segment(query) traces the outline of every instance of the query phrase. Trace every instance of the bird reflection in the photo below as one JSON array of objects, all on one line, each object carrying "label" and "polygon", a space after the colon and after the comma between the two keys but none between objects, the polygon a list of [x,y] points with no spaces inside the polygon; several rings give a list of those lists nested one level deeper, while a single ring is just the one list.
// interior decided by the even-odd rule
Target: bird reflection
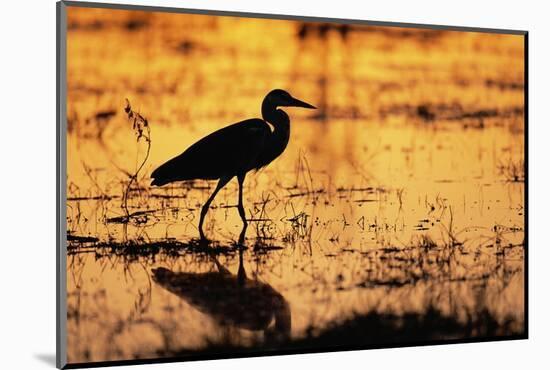
[{"label": "bird reflection", "polygon": [[268,284],[247,278],[243,263],[243,251],[239,250],[239,271],[235,276],[218,262],[214,255],[209,255],[218,270],[214,272],[195,273],[174,272],[162,267],[153,269],[153,280],[165,289],[176,295],[201,312],[210,316],[220,325],[255,331],[263,331],[265,340],[281,342],[289,338],[291,327],[291,314],[289,304],[282,295]]}]

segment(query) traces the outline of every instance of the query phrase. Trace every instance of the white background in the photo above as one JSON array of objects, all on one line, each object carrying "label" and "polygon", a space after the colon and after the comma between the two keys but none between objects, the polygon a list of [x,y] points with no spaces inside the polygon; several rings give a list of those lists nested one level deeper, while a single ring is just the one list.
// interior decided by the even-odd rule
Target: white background
[{"label": "white background", "polygon": [[[0,218],[0,311],[0,368],[53,368],[55,349],[55,41],[55,0],[11,0],[3,2],[0,14],[0,95]],[[544,1],[464,0],[365,1],[351,0],[326,1],[282,0],[261,1],[247,0],[218,1],[212,0],[126,0],[134,4],[167,6],[389,21],[529,30],[529,113],[529,283],[530,300],[529,311],[529,340],[478,344],[468,344],[277,357],[152,365],[142,365],[140,369],[160,368],[165,369],[212,369],[222,366],[232,369],[327,368],[378,368],[435,369],[494,368],[499,369],[548,368],[550,297],[549,279],[550,259],[548,237],[548,198],[549,161],[547,148],[550,100],[547,92],[550,64],[550,29]]]}]

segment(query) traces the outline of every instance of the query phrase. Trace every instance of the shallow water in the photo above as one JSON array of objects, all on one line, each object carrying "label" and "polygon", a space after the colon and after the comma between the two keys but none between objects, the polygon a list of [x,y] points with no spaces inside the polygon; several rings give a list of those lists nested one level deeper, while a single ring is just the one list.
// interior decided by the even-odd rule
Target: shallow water
[{"label": "shallow water", "polygon": [[[148,358],[223,348],[282,348],[292,341],[315,338],[344,320],[367,314],[424,315],[432,310],[466,324],[483,312],[495,322],[494,335],[520,335],[524,329],[524,202],[523,37],[517,36],[356,26],[346,29],[293,22],[119,11],[107,12],[70,8],[68,42],[68,177],[67,182],[68,274],[68,362]],[[219,193],[208,215],[205,232],[213,241],[213,257],[196,247],[198,213],[216,184],[201,181],[158,188],[148,187],[151,171],[208,133],[238,120],[258,116],[262,97],[274,87],[286,88],[295,96],[319,107],[316,111],[286,108],[292,120],[291,140],[284,154],[261,172],[249,174],[245,182],[245,206],[250,223],[243,253],[233,248],[242,227],[236,208],[237,187],[234,181]],[[128,196],[128,218],[122,204],[129,177],[144,159],[148,144],[137,139],[123,111],[125,98],[150,122],[151,152]],[[429,339],[457,339],[489,335],[474,328],[466,333],[431,333]]]}]

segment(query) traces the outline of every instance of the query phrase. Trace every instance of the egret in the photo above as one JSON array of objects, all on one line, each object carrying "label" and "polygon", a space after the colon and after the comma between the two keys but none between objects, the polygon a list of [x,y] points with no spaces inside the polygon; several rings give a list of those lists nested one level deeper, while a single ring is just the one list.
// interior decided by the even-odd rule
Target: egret
[{"label": "egret", "polygon": [[288,115],[277,107],[297,107],[315,109],[312,105],[294,98],[286,91],[279,89],[274,89],[266,95],[261,106],[262,119],[258,118],[248,119],[228,126],[212,133],[192,145],[181,154],[163,164],[154,171],[151,176],[153,180],[151,185],[162,186],[172,182],[198,179],[211,180],[219,180],[216,187],[201,209],[199,224],[199,231],[201,240],[207,240],[203,230],[204,219],[212,202],[217,194],[232,178],[236,177],[238,182],[238,211],[243,223],[243,228],[238,242],[242,243],[247,225],[245,210],[243,204],[243,183],[248,172],[252,170],[258,170],[266,166],[283,153],[289,141],[290,135],[290,120]]}]

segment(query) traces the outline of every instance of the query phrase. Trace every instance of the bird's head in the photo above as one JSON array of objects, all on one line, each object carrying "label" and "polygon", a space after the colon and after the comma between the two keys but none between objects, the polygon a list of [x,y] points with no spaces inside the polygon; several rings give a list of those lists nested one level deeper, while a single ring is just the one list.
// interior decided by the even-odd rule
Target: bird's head
[{"label": "bird's head", "polygon": [[312,109],[317,109],[312,105],[297,99],[291,96],[287,91],[280,89],[275,89],[268,93],[265,99],[274,106],[291,107],[298,107]]}]

